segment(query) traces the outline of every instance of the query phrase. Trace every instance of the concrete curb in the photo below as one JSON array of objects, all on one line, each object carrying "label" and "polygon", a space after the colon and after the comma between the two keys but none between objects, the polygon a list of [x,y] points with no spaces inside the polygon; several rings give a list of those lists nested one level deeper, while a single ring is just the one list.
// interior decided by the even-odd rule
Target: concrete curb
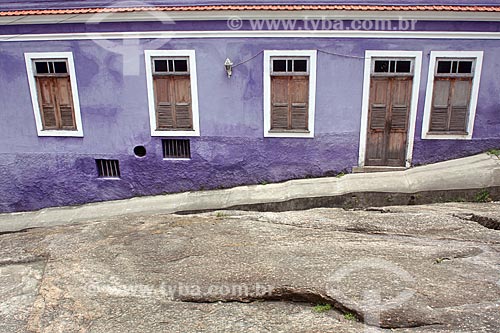
[{"label": "concrete curb", "polygon": [[72,207],[60,207],[43,209],[38,211],[0,214],[0,232],[16,231],[28,228],[61,225],[75,223],[87,220],[100,220],[105,218],[127,214],[151,214],[224,209],[229,207],[282,202],[303,198],[334,197],[352,193],[382,192],[387,193],[404,193],[491,188],[500,186],[500,159],[493,155],[482,154],[473,156],[394,172],[349,174],[339,178],[324,178],[293,180],[282,183],[263,185],[244,186],[221,190],[190,192],[95,203]]}]

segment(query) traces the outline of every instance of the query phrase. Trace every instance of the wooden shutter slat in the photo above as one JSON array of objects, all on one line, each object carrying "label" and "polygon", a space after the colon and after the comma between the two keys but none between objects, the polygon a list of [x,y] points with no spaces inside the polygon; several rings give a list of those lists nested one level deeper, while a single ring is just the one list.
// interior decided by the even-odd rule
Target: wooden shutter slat
[{"label": "wooden shutter slat", "polygon": [[75,129],[73,109],[71,105],[60,105],[59,108],[61,119],[61,124],[62,128],[67,129]]},{"label": "wooden shutter slat", "polygon": [[284,104],[286,106],[280,105],[282,103],[272,104],[271,128],[272,129],[288,129],[288,116],[289,112],[288,104]]},{"label": "wooden shutter slat", "polygon": [[387,106],[382,104],[374,104],[371,109],[370,126],[371,130],[384,130],[385,128],[386,120]]},{"label": "wooden shutter slat", "polygon": [[408,107],[405,105],[393,105],[392,107],[391,128],[392,129],[398,129],[405,130],[407,127],[407,123]]},{"label": "wooden shutter slat", "polygon": [[57,124],[55,112],[55,108],[53,105],[49,105],[45,104],[46,105],[42,105],[42,115],[44,127],[44,129],[57,129]]},{"label": "wooden shutter slat", "polygon": [[157,128],[160,129],[170,129],[174,128],[173,109],[172,104],[170,103],[162,102],[157,104]]},{"label": "wooden shutter slat", "polygon": [[448,127],[447,128],[448,120],[448,106],[444,107],[437,107],[435,106],[432,111],[430,123],[430,131],[446,131]]},{"label": "wooden shutter slat", "polygon": [[466,126],[467,124],[468,107],[466,106],[452,106],[451,109],[450,119],[449,126],[449,131],[452,131],[465,132],[467,128]]},{"label": "wooden shutter slat", "polygon": [[272,103],[273,107],[284,107],[288,108],[288,103],[273,103],[273,105]]},{"label": "wooden shutter slat", "polygon": [[306,103],[292,103],[291,112],[291,129],[300,129],[307,130],[308,126],[307,125],[308,112],[307,105]]},{"label": "wooden shutter slat", "polygon": [[191,129],[192,127],[191,112],[190,105],[183,105],[178,103],[175,106],[176,124],[178,129]]}]

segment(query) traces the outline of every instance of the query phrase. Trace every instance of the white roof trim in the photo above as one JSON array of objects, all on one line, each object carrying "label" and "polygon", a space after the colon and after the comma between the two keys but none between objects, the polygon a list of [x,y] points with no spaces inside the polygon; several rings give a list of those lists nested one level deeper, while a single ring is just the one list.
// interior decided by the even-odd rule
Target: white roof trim
[{"label": "white roof trim", "polygon": [[485,40],[495,40],[500,39],[500,32],[474,32],[420,31],[365,31],[361,30],[355,31],[338,31],[334,30],[314,31],[247,31],[240,30],[236,31],[176,31],[138,32],[113,32],[91,33],[75,33],[29,34],[0,35],[0,42],[39,41],[72,40],[91,40],[114,39],[138,39],[142,38],[151,39],[171,39],[194,38],[376,38],[399,39],[462,39]]}]

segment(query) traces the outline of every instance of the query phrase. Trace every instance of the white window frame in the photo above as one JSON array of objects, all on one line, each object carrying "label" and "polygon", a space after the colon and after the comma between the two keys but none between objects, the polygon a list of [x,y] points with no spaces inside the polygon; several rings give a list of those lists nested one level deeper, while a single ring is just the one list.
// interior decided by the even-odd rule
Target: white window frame
[{"label": "white window frame", "polygon": [[[182,136],[189,137],[200,136],[198,99],[197,78],[195,50],[144,50],[145,58],[148,100],[151,135],[152,136],[169,136],[173,137]],[[189,62],[189,69],[191,92],[191,106],[193,125],[193,130],[184,131],[172,130],[157,130],[154,88],[153,76],[152,59],[157,57],[187,57]]]},{"label": "white window frame", "polygon": [[364,167],[365,161],[367,139],[368,119],[369,107],[370,87],[372,71],[372,62],[373,58],[414,58],[412,96],[410,106],[410,110],[408,126],[406,160],[405,166],[408,168],[411,167],[415,133],[416,118],[418,106],[419,93],[421,77],[422,59],[422,51],[387,51],[367,50],[365,53],[365,61],[363,89],[362,111],[361,118],[360,137],[358,163],[359,167]]},{"label": "white window frame", "polygon": [[[83,131],[78,90],[74,63],[73,54],[72,52],[44,52],[40,53],[24,53],[32,104],[38,136],[45,137],[83,137]],[[45,59],[55,60],[59,59],[67,61],[72,93],[74,114],[76,127],[76,130],[57,130],[53,129],[44,131],[43,126],[36,82],[35,77],[34,60]]]},{"label": "white window frame", "polygon": [[[471,140],[473,133],[475,117],[477,105],[482,67],[483,57],[483,51],[432,51],[430,57],[430,61],[427,86],[422,128],[422,139],[463,140]],[[462,135],[458,134],[428,134],[429,130],[432,106],[432,102],[434,94],[434,85],[437,60],[443,58],[458,59],[462,58],[475,59],[471,96],[469,107],[469,117],[466,130],[467,134]]]},{"label": "white window frame", "polygon": [[[315,101],[316,99],[316,78],[317,56],[317,50],[264,50],[264,81],[263,85],[264,89],[264,137],[297,138],[314,138]],[[305,57],[309,58],[309,80],[308,123],[308,132],[295,132],[287,131],[279,132],[271,131],[271,57]],[[283,75],[287,75],[287,73],[283,73]]]}]

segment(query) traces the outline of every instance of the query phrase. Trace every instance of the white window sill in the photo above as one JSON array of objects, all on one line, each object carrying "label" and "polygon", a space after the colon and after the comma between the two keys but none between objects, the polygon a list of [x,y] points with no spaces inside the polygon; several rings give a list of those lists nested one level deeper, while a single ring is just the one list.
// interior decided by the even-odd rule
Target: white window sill
[{"label": "white window sill", "polygon": [[170,131],[165,131],[155,130],[151,132],[151,136],[159,136],[166,137],[164,136],[171,137],[196,137],[200,136],[199,130],[190,130],[176,131],[178,130]]},{"label": "white window sill", "polygon": [[83,131],[81,130],[71,131],[73,130],[41,130],[43,131],[38,131],[38,136],[41,137],[83,137]]},{"label": "white window sill", "polygon": [[163,158],[163,161],[191,161],[191,158],[179,158],[169,157],[167,158]]},{"label": "white window sill", "polygon": [[264,137],[289,138],[314,138],[314,133],[313,133],[309,131],[284,131],[270,130],[266,132],[265,133]]},{"label": "white window sill", "polygon": [[471,140],[472,138],[472,134],[450,134],[446,133],[440,134],[436,134],[435,132],[431,134],[428,133],[424,135],[423,135],[422,139],[427,140],[425,139],[438,140]]}]

